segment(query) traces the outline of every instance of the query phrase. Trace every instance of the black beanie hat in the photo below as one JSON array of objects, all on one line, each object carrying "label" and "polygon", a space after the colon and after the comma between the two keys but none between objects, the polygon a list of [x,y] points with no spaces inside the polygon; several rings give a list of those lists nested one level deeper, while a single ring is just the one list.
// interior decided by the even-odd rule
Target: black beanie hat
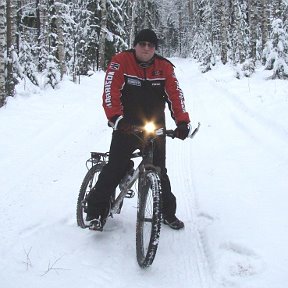
[{"label": "black beanie hat", "polygon": [[154,31],[150,29],[142,29],[136,36],[134,42],[134,46],[136,46],[139,42],[144,41],[146,41],[154,44],[156,49],[157,49],[158,44],[158,40],[156,35]]}]

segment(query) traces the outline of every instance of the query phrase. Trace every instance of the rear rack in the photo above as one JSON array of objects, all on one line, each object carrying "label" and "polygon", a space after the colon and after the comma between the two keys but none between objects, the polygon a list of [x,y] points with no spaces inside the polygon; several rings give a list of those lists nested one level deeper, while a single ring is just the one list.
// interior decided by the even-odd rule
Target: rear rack
[{"label": "rear rack", "polygon": [[90,152],[91,156],[86,162],[86,166],[88,170],[92,167],[88,167],[91,166],[93,166],[99,163],[103,162],[107,163],[108,162],[109,152],[104,153],[98,152]]},{"label": "rear rack", "polygon": [[109,152],[104,153],[98,152],[91,152],[91,158],[92,158],[98,161],[105,161],[108,156],[109,156]]}]

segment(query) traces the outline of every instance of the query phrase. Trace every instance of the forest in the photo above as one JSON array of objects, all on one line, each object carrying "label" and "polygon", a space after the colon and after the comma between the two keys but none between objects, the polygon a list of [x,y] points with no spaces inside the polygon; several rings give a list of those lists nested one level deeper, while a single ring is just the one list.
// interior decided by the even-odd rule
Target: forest
[{"label": "forest", "polygon": [[224,65],[234,65],[237,69],[236,78],[250,77],[259,65],[272,72],[270,79],[288,79],[288,2],[283,0],[135,0],[77,0],[73,1],[63,0],[1,0],[0,5],[0,107],[4,105],[7,97],[15,95],[15,87],[20,80],[28,81],[44,89],[47,85],[55,88],[65,75],[69,75],[73,81],[77,83],[79,75],[89,75],[93,71],[104,70],[112,55],[120,51],[133,47],[133,41],[136,33],[143,28],[152,28],[158,36],[160,44],[157,53],[167,57],[190,57],[198,61],[203,73],[212,69],[215,64],[220,62]]}]

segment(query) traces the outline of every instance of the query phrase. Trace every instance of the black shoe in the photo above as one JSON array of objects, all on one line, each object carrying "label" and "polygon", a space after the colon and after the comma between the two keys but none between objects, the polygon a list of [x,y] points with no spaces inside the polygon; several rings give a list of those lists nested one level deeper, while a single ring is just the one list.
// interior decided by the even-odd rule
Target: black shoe
[{"label": "black shoe", "polygon": [[103,219],[100,215],[99,218],[95,218],[90,221],[89,225],[89,229],[91,230],[100,231],[102,232],[103,230],[104,224],[105,226],[106,220],[107,218]]},{"label": "black shoe", "polygon": [[169,226],[171,228],[177,230],[183,229],[184,227],[184,223],[175,216],[169,217],[167,217],[163,216],[163,220],[164,224]]},{"label": "black shoe", "polygon": [[102,208],[98,208],[96,213],[87,213],[86,217],[86,221],[91,223],[88,224],[90,230],[104,231],[103,230],[103,228],[109,215],[110,209],[108,208],[104,208],[100,207]]}]

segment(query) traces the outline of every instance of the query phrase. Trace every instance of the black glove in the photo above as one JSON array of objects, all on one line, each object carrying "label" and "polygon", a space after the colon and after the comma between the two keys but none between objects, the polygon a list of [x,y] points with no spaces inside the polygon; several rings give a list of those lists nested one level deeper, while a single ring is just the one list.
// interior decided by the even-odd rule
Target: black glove
[{"label": "black glove", "polygon": [[117,125],[116,130],[118,130],[124,133],[132,133],[133,131],[133,125],[128,121],[124,118],[123,118],[121,119],[120,119]]},{"label": "black glove", "polygon": [[188,123],[184,122],[181,122],[177,124],[177,128],[174,131],[174,137],[178,138],[182,140],[183,140],[188,137],[189,132],[189,128]]}]

